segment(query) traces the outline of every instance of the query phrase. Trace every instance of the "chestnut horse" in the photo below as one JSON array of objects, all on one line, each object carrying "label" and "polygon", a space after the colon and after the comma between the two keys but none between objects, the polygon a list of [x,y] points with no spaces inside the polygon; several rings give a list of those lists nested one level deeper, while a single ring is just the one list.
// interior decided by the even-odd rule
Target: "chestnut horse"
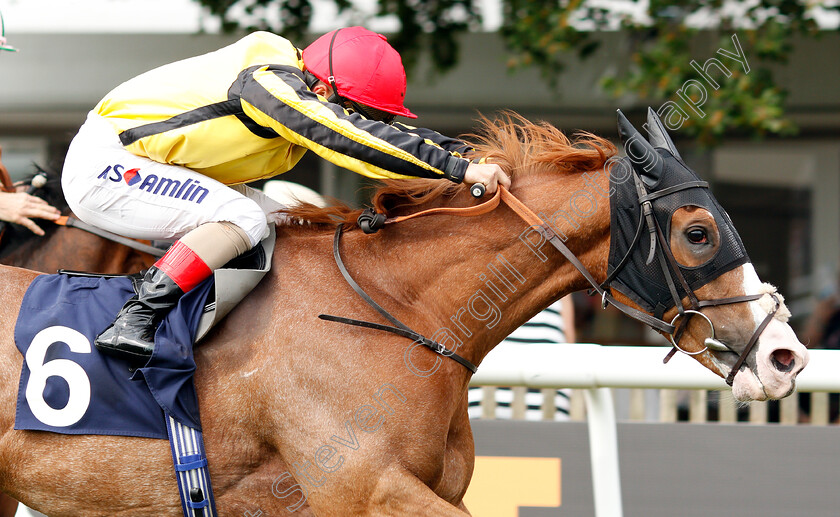
[{"label": "chestnut horse", "polygon": [[[545,246],[539,254],[519,237],[530,227],[506,205],[473,218],[434,214],[390,225],[373,235],[364,234],[354,223],[360,212],[344,207],[296,207],[290,215],[312,223],[280,226],[270,274],[196,348],[196,383],[216,504],[220,515],[407,515],[446,516],[469,515],[462,501],[473,471],[473,440],[467,413],[467,390],[471,372],[465,366],[392,334],[318,319],[320,312],[386,323],[344,280],[332,257],[336,218],[347,224],[339,247],[346,267],[369,295],[404,324],[440,341],[476,365],[508,334],[558,298],[589,285],[563,255]],[[63,435],[13,430],[16,392],[22,361],[11,336],[23,293],[37,273],[15,268],[0,268],[0,343],[0,489],[50,516],[175,516],[182,515],[167,442],[132,437]],[[569,208],[575,194],[588,191],[593,202],[584,223],[568,230],[566,244],[599,283],[607,277],[610,242],[610,214],[607,177],[601,170],[616,150],[608,141],[586,133],[571,141],[554,127],[510,117],[485,122],[481,137],[474,137],[477,155],[493,158],[513,177],[510,193],[538,215]],[[733,390],[741,400],[787,396],[808,356],[788,325],[774,317],[734,379]],[[424,180],[389,181],[373,198],[377,210],[398,216],[434,207],[467,207],[477,205],[465,187]],[[767,312],[764,299],[703,309],[729,346],[741,352]],[[726,377],[739,354],[705,347],[708,325],[700,317],[691,319],[679,345],[715,373]],[[747,262],[693,291],[702,300],[752,294],[762,285]],[[712,236],[716,221],[683,213],[670,227],[670,241],[685,250],[696,250],[697,228]],[[663,315],[668,322],[677,312],[673,308]]]}]

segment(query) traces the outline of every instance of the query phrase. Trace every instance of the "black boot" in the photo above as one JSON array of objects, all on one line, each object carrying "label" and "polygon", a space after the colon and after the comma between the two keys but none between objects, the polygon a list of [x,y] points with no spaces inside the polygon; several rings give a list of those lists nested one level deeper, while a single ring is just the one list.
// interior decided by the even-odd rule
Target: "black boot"
[{"label": "black boot", "polygon": [[135,362],[147,362],[154,349],[154,336],[158,324],[175,305],[184,293],[178,285],[165,273],[153,265],[146,273],[136,295],[127,301],[112,324],[95,339],[95,346],[99,351]]}]

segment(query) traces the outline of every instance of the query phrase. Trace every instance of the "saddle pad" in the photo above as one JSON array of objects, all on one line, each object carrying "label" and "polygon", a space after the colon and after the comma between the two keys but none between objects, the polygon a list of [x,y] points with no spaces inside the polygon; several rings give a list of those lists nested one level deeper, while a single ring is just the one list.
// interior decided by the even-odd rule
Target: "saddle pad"
[{"label": "saddle pad", "polygon": [[205,301],[213,285],[212,277],[183,296],[179,304],[160,325],[155,336],[156,348],[148,364],[131,375],[126,361],[101,354],[92,344],[95,337],[111,323],[123,305],[134,293],[130,279],[126,277],[81,277],[58,274],[37,276],[25,294],[15,329],[16,344],[24,358],[19,385],[15,429],[50,431],[65,434],[102,434],[146,437],[167,439],[163,410],[184,425],[200,429],[197,396],[193,382],[195,367],[192,344]]},{"label": "saddle pad", "polygon": [[237,258],[214,272],[215,284],[210,296],[211,301],[207,306],[200,320],[195,340],[197,342],[204,338],[214,326],[230,312],[262,279],[267,273],[271,266],[276,234],[274,226],[269,224],[269,235],[243,256]]}]

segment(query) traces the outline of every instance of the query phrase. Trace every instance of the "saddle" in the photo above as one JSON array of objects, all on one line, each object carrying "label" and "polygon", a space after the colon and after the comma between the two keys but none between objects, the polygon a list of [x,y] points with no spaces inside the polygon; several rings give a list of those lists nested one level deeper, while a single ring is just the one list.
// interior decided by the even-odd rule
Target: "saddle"
[{"label": "saddle", "polygon": [[195,338],[196,344],[243,299],[252,291],[270,269],[276,237],[274,226],[269,224],[270,234],[251,250],[227,264],[214,272],[214,288],[207,300],[213,299],[205,305]]}]

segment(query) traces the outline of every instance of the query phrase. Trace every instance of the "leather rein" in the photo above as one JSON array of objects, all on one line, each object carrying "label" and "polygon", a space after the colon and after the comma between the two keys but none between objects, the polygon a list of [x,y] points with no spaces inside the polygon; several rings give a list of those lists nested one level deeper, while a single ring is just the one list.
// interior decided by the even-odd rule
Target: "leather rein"
[{"label": "leather rein", "polygon": [[[687,188],[708,188],[707,182],[686,182],[670,188],[665,192],[646,194],[639,190],[639,199],[642,209],[635,237],[626,254],[604,282],[599,283],[550,226],[501,185],[491,199],[478,205],[464,208],[446,207],[434,208],[408,215],[388,218],[368,207],[359,217],[358,224],[366,234],[374,233],[386,225],[435,214],[472,217],[488,213],[503,202],[562,254],[592,286],[592,292],[601,295],[602,308],[612,305],[628,316],[668,335],[674,347],[665,359],[666,363],[678,350],[694,356],[709,349],[726,350],[740,355],[725,381],[731,386],[735,376],[758,341],[760,335],[773,318],[780,307],[780,301],[774,293],[767,293],[775,300],[775,306],[757,328],[744,350],[740,353],[714,338],[714,324],[699,310],[703,308],[759,300],[764,294],[747,295],[711,300],[699,300],[681,273],[668,244],[652,213],[652,202],[657,198]],[[609,284],[624,265],[638,243],[645,224],[651,236],[649,262],[657,253],[671,292],[679,312],[670,323],[626,304],[613,297]],[[343,225],[339,224],[335,232],[333,249],[336,262],[345,280],[363,300],[395,326],[390,326],[353,319],[321,314],[319,319],[390,332],[414,340],[440,355],[454,360],[475,374],[477,369],[475,365],[442,345],[407,327],[373,300],[354,280],[344,265],[340,255],[339,246]],[[708,321],[711,327],[711,337],[705,340],[706,348],[698,352],[687,352],[679,347],[678,342],[693,315],[699,315]],[[687,293],[689,308],[684,308],[672,275],[676,276],[681,288]],[[638,188],[642,189],[641,182],[635,174]],[[679,326],[673,324],[682,317]],[[661,246],[655,247],[657,241]]]},{"label": "leather rein", "polygon": [[166,250],[149,245],[143,243],[130,238],[124,237],[88,224],[76,218],[72,215],[60,216],[57,220],[51,222],[57,225],[76,228],[93,234],[116,243],[121,244],[141,252],[149,254],[156,257],[162,257]]}]

